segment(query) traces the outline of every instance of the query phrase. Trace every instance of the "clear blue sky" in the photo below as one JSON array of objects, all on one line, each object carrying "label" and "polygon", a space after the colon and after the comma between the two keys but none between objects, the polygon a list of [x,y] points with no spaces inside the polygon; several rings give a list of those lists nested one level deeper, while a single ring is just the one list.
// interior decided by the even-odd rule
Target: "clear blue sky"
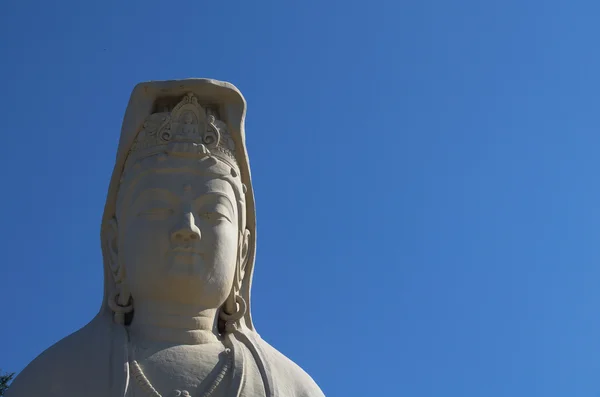
[{"label": "clear blue sky", "polygon": [[2,141],[0,212],[2,223],[0,368],[17,372],[48,346],[87,323],[100,308],[102,287],[99,225],[122,118],[131,89],[139,81],[204,76],[233,82],[248,99],[247,137],[257,197],[258,254],[253,297],[255,323],[263,337],[307,370],[329,397],[376,396],[446,397],[583,397],[600,395],[600,55],[598,48],[600,4],[596,1],[443,1],[333,1],[211,2],[189,1],[49,2],[20,0],[3,2],[0,23]]}]

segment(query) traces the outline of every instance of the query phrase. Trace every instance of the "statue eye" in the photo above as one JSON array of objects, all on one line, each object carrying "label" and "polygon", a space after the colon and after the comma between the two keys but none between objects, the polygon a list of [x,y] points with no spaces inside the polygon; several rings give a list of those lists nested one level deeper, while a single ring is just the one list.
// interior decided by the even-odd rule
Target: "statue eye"
[{"label": "statue eye", "polygon": [[203,219],[211,221],[214,221],[218,219],[218,214],[213,212],[202,212],[200,215]]},{"label": "statue eye", "polygon": [[144,210],[139,212],[138,215],[139,216],[145,217],[151,219],[163,219],[168,217],[173,214],[173,210],[169,208],[149,208],[151,209]]},{"label": "statue eye", "polygon": [[217,223],[220,221],[225,220],[230,221],[228,217],[225,215],[217,211],[211,212],[206,211],[208,212],[204,212],[200,213],[200,216],[204,219],[212,223]]}]

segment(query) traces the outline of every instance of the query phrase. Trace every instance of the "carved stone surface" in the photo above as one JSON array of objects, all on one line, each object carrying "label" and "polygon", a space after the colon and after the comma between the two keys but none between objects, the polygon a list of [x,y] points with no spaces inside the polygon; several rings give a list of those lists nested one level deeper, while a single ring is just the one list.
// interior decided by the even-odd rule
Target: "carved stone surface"
[{"label": "carved stone surface", "polygon": [[255,256],[256,234],[254,199],[244,133],[245,99],[232,84],[206,79],[140,83],[135,87],[126,112],[101,227],[101,239],[104,261],[105,291],[102,309],[89,324],[39,355],[15,380],[6,397],[133,396],[217,396],[313,397],[324,396],[312,379],[300,368],[260,338],[252,323],[250,293]]}]

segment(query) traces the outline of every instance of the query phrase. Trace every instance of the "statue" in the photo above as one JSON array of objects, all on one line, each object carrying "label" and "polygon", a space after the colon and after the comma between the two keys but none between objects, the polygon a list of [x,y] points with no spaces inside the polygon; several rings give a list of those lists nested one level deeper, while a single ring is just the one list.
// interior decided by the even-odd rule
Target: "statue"
[{"label": "statue", "polygon": [[101,227],[101,241],[104,260],[105,291],[101,311],[86,326],[49,348],[25,368],[8,391],[7,397],[159,397],[163,396],[224,397],[318,397],[324,395],[309,375],[263,340],[252,324],[250,294],[256,243],[254,199],[244,135],[245,100],[239,91],[229,83],[205,79],[184,80],[141,83],[134,88],[124,119],[115,166],[110,184]]}]

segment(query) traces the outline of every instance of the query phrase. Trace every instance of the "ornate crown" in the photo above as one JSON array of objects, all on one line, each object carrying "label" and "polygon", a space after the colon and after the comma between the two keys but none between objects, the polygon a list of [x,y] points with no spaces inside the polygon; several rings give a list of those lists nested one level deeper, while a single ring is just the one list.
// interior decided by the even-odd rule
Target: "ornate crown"
[{"label": "ornate crown", "polygon": [[198,98],[192,93],[188,93],[169,111],[168,104],[162,112],[153,113],[146,118],[142,129],[137,136],[128,155],[128,161],[135,160],[161,153],[183,157],[196,157],[215,156],[232,166],[238,168],[235,158],[235,144],[227,130],[226,124],[218,118],[217,108],[208,106],[201,106],[198,102]]}]

